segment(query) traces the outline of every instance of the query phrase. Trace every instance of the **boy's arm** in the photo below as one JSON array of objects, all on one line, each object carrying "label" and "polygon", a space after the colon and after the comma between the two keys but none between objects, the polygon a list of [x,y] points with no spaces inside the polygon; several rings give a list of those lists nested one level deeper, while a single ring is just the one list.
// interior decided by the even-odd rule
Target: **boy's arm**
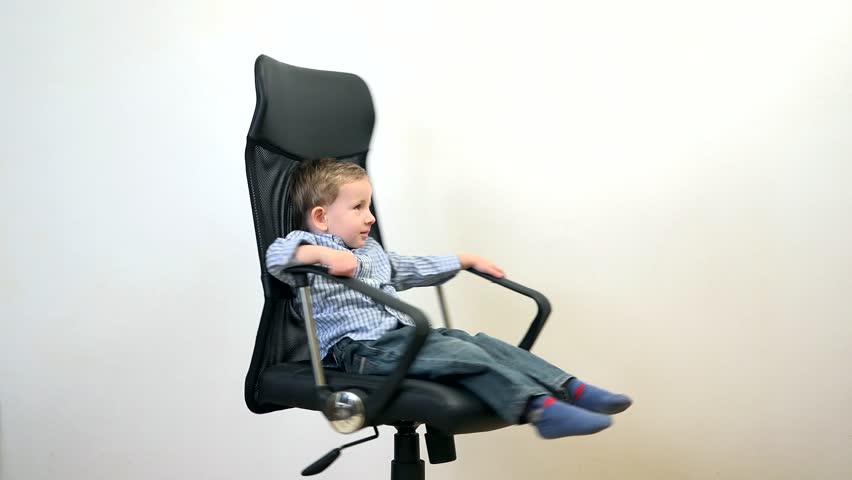
[{"label": "boy's arm", "polygon": [[474,268],[478,270],[501,278],[505,274],[495,265],[482,257],[471,254],[463,254],[456,256],[406,256],[388,252],[392,270],[391,277],[391,283],[398,292],[409,288],[416,287],[439,285],[454,277],[460,269]]},{"label": "boy's arm", "polygon": [[401,255],[391,252],[387,252],[391,267],[391,276],[390,283],[398,292],[414,287],[439,285],[454,277],[460,269],[461,265],[458,257],[453,255],[447,256],[411,256]]},{"label": "boy's arm", "polygon": [[357,260],[354,255],[348,252],[317,245],[314,236],[306,231],[291,231],[285,238],[278,238],[270,245],[266,253],[266,263],[267,271],[276,278],[288,284],[293,284],[293,277],[283,271],[286,267],[299,264],[323,264],[329,267],[329,272],[335,275],[354,276],[357,266]]},{"label": "boy's arm", "polygon": [[301,245],[296,250],[294,258],[296,264],[314,264],[318,263],[327,266],[330,274],[341,276],[350,277],[354,277],[358,266],[358,262],[356,256],[349,251],[336,250],[328,247],[312,245]]}]

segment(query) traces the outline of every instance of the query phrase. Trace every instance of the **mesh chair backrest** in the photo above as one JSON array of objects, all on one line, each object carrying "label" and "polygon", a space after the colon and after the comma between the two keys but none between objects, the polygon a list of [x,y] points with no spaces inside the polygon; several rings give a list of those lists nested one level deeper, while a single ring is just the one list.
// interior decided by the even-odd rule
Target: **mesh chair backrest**
[{"label": "mesh chair backrest", "polygon": [[[275,239],[285,236],[297,226],[289,196],[291,174],[298,161],[309,158],[333,157],[356,163],[366,169],[366,159],[374,121],[374,113],[370,93],[363,80],[352,74],[305,69],[284,64],[261,54],[255,64],[256,107],[247,139],[245,159],[265,301],[251,363],[246,379],[246,402],[250,410],[259,413],[279,410],[287,406],[261,405],[256,402],[257,379],[264,367],[284,362],[304,361],[309,359],[306,336],[302,322],[292,307],[292,293],[289,287],[271,277],[265,269],[265,251]],[[371,230],[371,235],[381,242],[377,223]]]}]

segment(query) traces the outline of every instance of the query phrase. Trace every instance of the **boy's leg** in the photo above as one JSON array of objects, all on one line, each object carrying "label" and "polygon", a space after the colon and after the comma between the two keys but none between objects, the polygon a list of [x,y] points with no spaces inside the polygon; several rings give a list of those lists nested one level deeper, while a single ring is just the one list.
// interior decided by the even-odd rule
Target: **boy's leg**
[{"label": "boy's leg", "polygon": [[440,328],[435,330],[440,335],[454,338],[477,345],[484,350],[495,360],[505,366],[510,367],[523,373],[549,389],[553,393],[562,400],[568,400],[565,390],[565,386],[574,376],[551,364],[545,360],[528,351],[495,338],[483,333],[472,335],[462,330]]},{"label": "boy's leg", "polygon": [[[478,346],[464,341],[435,334],[434,330],[430,330],[429,336],[409,369],[409,377],[432,379],[452,377],[454,381],[468,389],[510,423],[519,423],[530,398],[549,394],[548,390],[519,371],[500,365]],[[398,363],[413,333],[413,327],[404,327],[386,333],[379,340],[344,342],[342,348],[335,346],[335,356],[345,371],[352,373],[387,375],[391,373]]]},{"label": "boy's leg", "polygon": [[[516,370],[502,365],[475,344],[454,338],[443,336],[430,329],[430,334],[409,370],[410,376],[434,379],[451,376],[454,382],[469,390],[509,423],[521,423],[526,417],[533,423],[543,438],[557,438],[574,435],[586,435],[598,432],[610,426],[610,417],[560,402],[546,394],[547,390],[535,380]],[[395,368],[413,331],[410,326],[387,333],[376,341],[345,341],[333,348],[335,360],[348,372],[387,375]]]},{"label": "boy's leg", "polygon": [[578,379],[530,352],[483,333],[479,333],[473,336],[462,330],[454,329],[436,329],[441,335],[448,336],[476,344],[488,352],[491,357],[507,366],[515,368],[541,383],[553,392],[557,397],[570,403],[599,413],[614,414],[626,410],[632,403],[629,397],[621,394],[615,394],[589,384],[584,383]]},{"label": "boy's leg", "polygon": [[[410,369],[409,376],[433,379],[452,377],[452,381],[468,389],[510,423],[521,423],[526,414],[535,412],[534,423],[543,437],[548,438],[595,433],[611,425],[608,417],[562,403],[552,404],[553,400],[545,405],[543,401],[548,395],[548,390],[536,381],[519,371],[496,362],[487,352],[473,343],[441,335],[430,329],[430,334]],[[410,326],[389,332],[376,341],[344,342],[342,347],[335,346],[334,356],[347,372],[384,375],[390,374],[397,364],[413,330]]]}]

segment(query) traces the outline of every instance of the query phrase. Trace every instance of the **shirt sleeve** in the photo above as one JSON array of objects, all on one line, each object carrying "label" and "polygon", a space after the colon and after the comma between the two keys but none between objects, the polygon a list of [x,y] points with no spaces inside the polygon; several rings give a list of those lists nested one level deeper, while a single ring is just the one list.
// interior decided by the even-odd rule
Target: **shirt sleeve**
[{"label": "shirt sleeve", "polygon": [[293,230],[284,238],[278,238],[268,248],[266,254],[266,265],[268,273],[285,283],[293,284],[294,280],[293,276],[282,271],[287,267],[298,264],[294,258],[296,250],[299,246],[305,244],[316,245],[317,242],[313,235],[307,232],[299,230]]},{"label": "shirt sleeve", "polygon": [[398,292],[414,287],[433,286],[442,284],[452,278],[460,271],[461,267],[458,257],[453,255],[445,256],[406,256],[387,251],[391,266],[391,283]]}]

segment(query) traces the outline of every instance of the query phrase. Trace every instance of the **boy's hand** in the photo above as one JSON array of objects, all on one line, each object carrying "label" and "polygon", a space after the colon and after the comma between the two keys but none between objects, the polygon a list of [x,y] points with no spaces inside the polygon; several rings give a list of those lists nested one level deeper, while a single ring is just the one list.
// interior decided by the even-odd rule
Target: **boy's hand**
[{"label": "boy's hand", "polygon": [[348,277],[354,277],[358,264],[357,259],[352,252],[331,249],[323,253],[323,257],[320,262],[329,268],[329,273],[333,275]]},{"label": "boy's hand", "polygon": [[328,247],[311,245],[303,245],[298,247],[295,253],[295,260],[300,263],[305,264],[314,264],[318,263],[327,266],[330,274],[339,276],[354,277],[358,265],[356,256],[350,252],[333,249]]},{"label": "boy's hand", "polygon": [[464,269],[472,268],[480,272],[492,275],[497,278],[502,278],[506,275],[504,271],[492,262],[478,255],[472,254],[459,254],[458,257],[463,270]]}]

